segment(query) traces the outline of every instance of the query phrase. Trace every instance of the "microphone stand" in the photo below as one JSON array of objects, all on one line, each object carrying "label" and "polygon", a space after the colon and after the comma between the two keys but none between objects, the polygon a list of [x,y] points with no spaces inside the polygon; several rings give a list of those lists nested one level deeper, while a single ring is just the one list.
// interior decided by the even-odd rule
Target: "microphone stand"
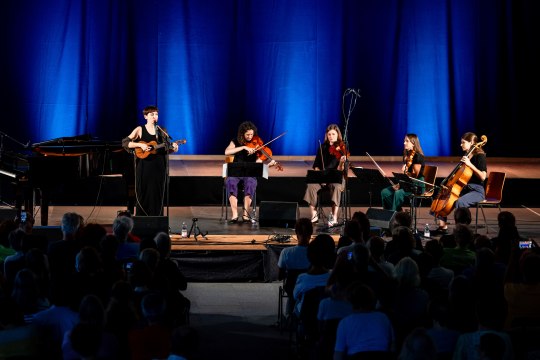
[{"label": "microphone stand", "polygon": [[[348,194],[348,174],[350,162],[349,161],[349,153],[348,128],[350,116],[356,105],[357,99],[360,97],[359,92],[353,89],[348,89],[344,92],[342,104],[342,109],[345,121],[345,126],[343,134],[343,140],[346,148],[344,152],[345,157],[344,170],[345,181],[344,192],[344,203],[343,207],[344,225],[352,216],[349,204],[350,200]],[[347,115],[345,117],[345,97],[350,94],[352,94]]]},{"label": "microphone stand", "polygon": [[[166,168],[165,178],[166,176],[165,185],[165,193],[166,209],[166,213],[167,219],[169,216],[169,198],[170,182],[169,149],[170,151],[171,138],[168,133],[155,123],[156,129],[160,131],[162,135],[161,136],[165,143],[165,147],[166,155],[165,153],[166,160],[165,164]],[[169,233],[170,231],[170,224],[169,226]]]}]

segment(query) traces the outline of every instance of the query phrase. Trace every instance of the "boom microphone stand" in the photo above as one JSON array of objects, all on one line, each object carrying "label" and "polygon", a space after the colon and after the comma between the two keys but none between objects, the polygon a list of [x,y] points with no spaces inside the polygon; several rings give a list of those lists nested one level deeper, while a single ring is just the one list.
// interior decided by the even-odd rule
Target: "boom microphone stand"
[{"label": "boom microphone stand", "polygon": [[[345,223],[352,217],[351,210],[349,204],[350,200],[348,194],[348,183],[349,159],[349,155],[348,151],[349,147],[348,136],[348,128],[350,116],[356,105],[358,98],[360,98],[359,90],[348,88],[344,93],[342,101],[342,109],[345,121],[345,126],[343,134],[343,140],[345,144],[346,149],[345,154],[346,159],[344,165],[345,184],[344,189],[344,204],[342,205],[343,209],[342,211]],[[351,96],[347,115],[345,115],[345,99],[348,95],[352,95]]]}]

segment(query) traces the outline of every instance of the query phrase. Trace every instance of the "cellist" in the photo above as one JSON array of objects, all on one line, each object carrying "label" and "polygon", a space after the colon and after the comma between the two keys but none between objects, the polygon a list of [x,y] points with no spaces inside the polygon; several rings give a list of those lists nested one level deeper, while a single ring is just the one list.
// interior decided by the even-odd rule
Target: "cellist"
[{"label": "cellist", "polygon": [[[454,208],[469,207],[485,199],[485,194],[484,183],[487,177],[487,166],[486,155],[481,146],[476,146],[479,142],[477,135],[471,132],[466,132],[461,138],[461,147],[465,155],[460,159],[461,163],[471,169],[472,174],[467,184],[460,193],[459,198],[455,201]],[[438,216],[439,226],[435,231],[435,234],[445,234],[448,232],[447,227],[447,216]]]}]

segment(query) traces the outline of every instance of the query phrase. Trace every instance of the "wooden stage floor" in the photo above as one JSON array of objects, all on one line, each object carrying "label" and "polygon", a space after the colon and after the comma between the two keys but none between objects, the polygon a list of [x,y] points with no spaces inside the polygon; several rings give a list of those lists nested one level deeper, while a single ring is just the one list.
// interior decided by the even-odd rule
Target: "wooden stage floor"
[{"label": "wooden stage floor", "polygon": [[[251,250],[265,250],[268,244],[295,245],[294,229],[290,228],[270,227],[260,227],[258,223],[229,224],[221,218],[221,206],[185,206],[187,207],[169,207],[169,223],[170,231],[173,241],[173,249],[178,251]],[[68,211],[74,211],[79,213],[85,218],[86,222],[93,222],[110,226],[120,207],[60,206],[50,206],[49,226],[59,226],[62,215]],[[502,208],[512,212],[516,215],[518,229],[522,236],[534,238],[540,245],[540,208]],[[494,237],[497,233],[497,209],[489,208],[484,210],[487,218],[487,227],[484,226],[481,211],[478,218],[478,233]],[[417,212],[417,228],[422,229],[426,223],[433,229],[437,226],[432,216],[429,215],[429,207],[418,207]],[[189,230],[193,224],[193,218],[199,219],[196,223],[199,229],[206,237],[199,236],[195,240],[193,231],[190,238],[180,238],[180,233],[182,222],[186,222]],[[341,226],[329,229],[321,224],[316,227],[316,232],[324,232],[329,233],[337,240],[342,230]],[[305,206],[299,206],[299,217],[309,217],[309,208]],[[352,207],[350,212],[359,211],[367,212],[368,207]],[[283,243],[279,242],[280,236],[290,236],[290,241]],[[449,228],[453,230],[453,223],[450,221]],[[475,210],[472,210],[474,224]],[[38,219],[36,225],[40,224]]]}]

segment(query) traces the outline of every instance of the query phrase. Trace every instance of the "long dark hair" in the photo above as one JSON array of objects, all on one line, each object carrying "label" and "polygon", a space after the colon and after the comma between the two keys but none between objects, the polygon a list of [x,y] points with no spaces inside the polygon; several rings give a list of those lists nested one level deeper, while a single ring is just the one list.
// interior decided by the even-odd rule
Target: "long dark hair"
[{"label": "long dark hair", "polygon": [[251,122],[250,121],[246,121],[242,123],[241,123],[238,129],[237,137],[237,141],[241,144],[244,145],[246,142],[244,135],[247,131],[252,130],[254,131],[254,136],[258,135],[257,134],[257,129],[255,125]]}]

